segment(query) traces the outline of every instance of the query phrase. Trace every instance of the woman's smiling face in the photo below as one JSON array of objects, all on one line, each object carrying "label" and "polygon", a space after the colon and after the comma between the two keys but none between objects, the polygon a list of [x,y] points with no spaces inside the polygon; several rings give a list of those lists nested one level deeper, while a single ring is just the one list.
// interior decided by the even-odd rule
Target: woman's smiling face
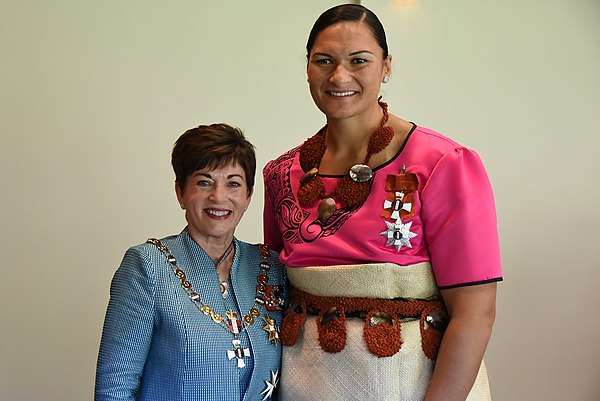
[{"label": "woman's smiling face", "polygon": [[374,37],[372,32],[368,25],[360,22],[341,22],[328,27],[319,33],[308,57],[307,75],[311,94],[316,105],[329,119],[340,119],[358,116],[377,105],[377,100],[379,96],[380,86],[385,76],[389,76],[391,69],[391,56],[384,58],[382,49]]},{"label": "woman's smiling face", "polygon": [[182,191],[176,184],[176,191],[179,202],[186,210],[186,218],[190,235],[201,245],[213,239],[220,239],[231,240],[236,228],[251,200],[251,193],[248,189],[244,170],[236,164],[232,164],[212,170],[199,170],[193,173],[187,178],[185,186]]}]

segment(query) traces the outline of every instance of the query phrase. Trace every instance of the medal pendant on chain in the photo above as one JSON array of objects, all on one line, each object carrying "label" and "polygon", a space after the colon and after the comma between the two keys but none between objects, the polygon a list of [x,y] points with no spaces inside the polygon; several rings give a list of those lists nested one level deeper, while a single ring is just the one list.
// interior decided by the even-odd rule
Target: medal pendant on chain
[{"label": "medal pendant on chain", "polygon": [[242,348],[241,343],[238,339],[234,339],[232,342],[234,350],[227,350],[227,356],[229,360],[236,358],[237,362],[237,367],[242,368],[246,366],[245,362],[243,358],[246,357],[250,357],[250,352],[248,348]]},{"label": "medal pendant on chain", "polygon": [[[199,294],[187,280],[185,272],[178,266],[175,258],[167,247],[157,239],[151,238],[146,241],[156,246],[165,256],[172,270],[188,297],[203,314],[209,316],[217,324],[233,335],[233,349],[226,350],[228,360],[236,359],[238,369],[247,366],[243,358],[252,357],[249,348],[243,348],[237,336],[251,326],[260,315],[264,307],[269,311],[282,311],[284,299],[281,285],[268,285],[271,266],[270,260],[271,255],[268,246],[259,243],[260,255],[259,272],[257,278],[256,296],[253,304],[246,315],[242,315],[242,319],[238,318],[238,314],[231,309],[226,312],[224,316],[214,311],[212,307],[204,302]],[[268,332],[269,337],[268,341],[277,347],[280,336],[276,321],[269,316],[267,312],[264,318],[266,325],[263,329]],[[233,242],[216,265],[217,266],[224,260],[233,248]],[[221,285],[221,295],[227,299],[226,293]]]},{"label": "medal pendant on chain", "polygon": [[242,328],[242,323],[240,319],[238,319],[237,314],[231,310],[230,310],[226,312],[227,320],[227,324],[230,331],[234,334],[238,334],[241,332]]}]

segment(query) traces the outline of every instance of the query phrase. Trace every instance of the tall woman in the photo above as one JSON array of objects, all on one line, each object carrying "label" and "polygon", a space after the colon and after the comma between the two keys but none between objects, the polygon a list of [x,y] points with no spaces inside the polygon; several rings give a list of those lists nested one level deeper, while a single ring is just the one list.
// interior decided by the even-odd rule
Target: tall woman
[{"label": "tall woman", "polygon": [[254,149],[239,130],[223,123],[189,129],[177,140],[172,153],[172,163],[176,178],[175,191],[188,223],[181,233],[161,239],[151,239],[128,250],[112,281],[110,300],[105,320],[97,367],[95,401],[139,400],[156,401],[245,400],[251,401],[274,399],[279,377],[281,351],[278,329],[281,322],[283,270],[276,253],[271,253],[266,246],[246,243],[234,237],[234,232],[251,200],[254,184],[256,162]]},{"label": "tall woman", "polygon": [[486,172],[477,154],[443,135],[390,114],[379,97],[380,85],[390,80],[392,62],[382,24],[370,10],[358,5],[341,5],[324,12],[313,25],[307,44],[307,76],[312,99],[326,117],[326,125],[302,144],[269,163],[264,170],[266,192],[264,217],[265,241],[280,253],[292,285],[292,304],[282,326],[284,349],[281,394],[285,400],[463,400],[488,399],[489,393],[483,358],[495,317],[496,282],[502,279],[493,195]]}]

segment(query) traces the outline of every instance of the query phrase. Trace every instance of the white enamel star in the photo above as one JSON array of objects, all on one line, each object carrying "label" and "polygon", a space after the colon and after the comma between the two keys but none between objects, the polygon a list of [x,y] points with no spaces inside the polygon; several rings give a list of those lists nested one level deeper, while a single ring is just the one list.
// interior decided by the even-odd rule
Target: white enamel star
[{"label": "white enamel star", "polygon": [[263,395],[264,393],[264,397],[262,401],[268,400],[267,399],[272,397],[274,391],[278,384],[279,379],[278,374],[279,376],[279,372],[278,370],[274,371],[271,371],[271,382],[265,380],[266,388],[259,394]]},{"label": "white enamel star", "polygon": [[417,234],[410,231],[412,221],[405,224],[402,223],[399,218],[395,223],[385,222],[387,229],[379,234],[387,238],[386,246],[395,246],[398,252],[399,252],[402,246],[413,248],[409,240],[417,236]]}]

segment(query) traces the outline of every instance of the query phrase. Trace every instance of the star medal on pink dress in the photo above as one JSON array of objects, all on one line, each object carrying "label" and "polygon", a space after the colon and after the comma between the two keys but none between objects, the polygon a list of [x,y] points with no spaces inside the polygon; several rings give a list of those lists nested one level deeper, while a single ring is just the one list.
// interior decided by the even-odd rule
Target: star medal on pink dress
[{"label": "star medal on pink dress", "polygon": [[386,227],[385,231],[379,233],[387,239],[385,246],[394,246],[398,252],[404,246],[412,249],[410,240],[418,235],[410,230],[413,221],[402,223],[402,218],[409,218],[415,215],[414,200],[414,193],[418,188],[418,179],[415,173],[406,173],[406,166],[402,165],[401,174],[388,174],[386,178],[386,184],[385,189],[388,194],[384,202],[383,209],[381,213],[381,217],[395,221],[393,222],[385,221]]},{"label": "star medal on pink dress", "polygon": [[271,371],[271,381],[265,381],[266,387],[260,394],[265,396],[262,400],[263,401],[267,400],[267,399],[272,397],[274,391],[277,387],[279,380],[279,372],[277,369],[275,372]]},{"label": "star medal on pink dress", "polygon": [[243,359],[245,357],[250,357],[250,352],[248,348],[242,348],[241,343],[237,338],[231,341],[235,349],[231,350],[227,350],[227,356],[229,360],[236,358],[237,360],[237,367],[242,368],[246,366],[246,365]]},{"label": "star medal on pink dress", "polygon": [[394,246],[398,252],[399,252],[403,245],[411,249],[412,247],[410,240],[418,235],[410,230],[412,221],[405,224],[404,225],[399,218],[395,223],[385,222],[387,229],[379,234],[387,238],[386,246]]}]

